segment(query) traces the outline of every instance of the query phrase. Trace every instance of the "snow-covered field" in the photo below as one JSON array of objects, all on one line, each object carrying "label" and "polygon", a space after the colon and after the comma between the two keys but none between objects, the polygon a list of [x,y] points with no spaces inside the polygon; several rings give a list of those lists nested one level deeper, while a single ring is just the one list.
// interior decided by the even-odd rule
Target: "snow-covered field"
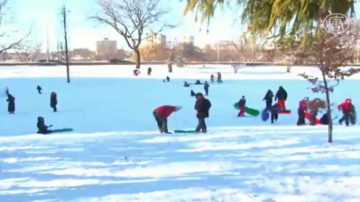
[{"label": "snow-covered field", "polygon": [[[315,69],[308,67],[297,67],[292,69],[292,73],[285,73],[285,67],[258,66],[241,68],[236,75],[230,66],[207,65],[188,68],[175,68],[173,73],[167,73],[167,66],[153,66],[153,76],[147,76],[145,66],[139,77],[132,77],[132,66],[72,66],[72,84],[66,84],[64,67],[0,67],[0,89],[8,88],[16,98],[16,115],[7,115],[6,95],[0,95],[0,141],[0,201],[137,201],[178,202],[191,201],[242,202],[250,201],[269,202],[306,201],[317,202],[338,201],[351,202],[360,201],[360,129],[359,125],[348,127],[335,125],[334,144],[326,144],[326,126],[295,127],[297,102],[305,96],[312,98],[324,96],[311,93],[309,83],[296,75],[304,71],[316,73]],[[194,98],[190,96],[190,90],[203,91],[202,86],[183,87],[183,82],[209,79],[211,73],[222,72],[224,84],[210,84],[210,93],[208,97],[212,103],[207,134],[181,134],[159,135],[151,110],[163,104],[183,105],[182,110],[171,115],[169,121],[169,129],[193,129],[197,123],[194,108]],[[262,99],[268,88],[275,92],[281,84],[289,93],[288,107],[294,112],[290,115],[281,115],[277,123],[262,122],[259,117],[236,118],[237,111],[231,107],[242,95],[246,96],[248,106],[260,109],[265,105]],[[359,81],[357,76],[340,84],[331,98],[336,104],[348,97],[352,98],[355,106],[360,106],[357,89]],[[75,132],[43,136],[36,134],[36,118],[43,115],[47,124],[53,124],[54,128],[73,127]],[[59,113],[51,112],[49,102],[51,90],[58,93]],[[43,96],[36,93],[36,85],[43,86]],[[161,82],[168,74],[172,80],[168,83]]]}]

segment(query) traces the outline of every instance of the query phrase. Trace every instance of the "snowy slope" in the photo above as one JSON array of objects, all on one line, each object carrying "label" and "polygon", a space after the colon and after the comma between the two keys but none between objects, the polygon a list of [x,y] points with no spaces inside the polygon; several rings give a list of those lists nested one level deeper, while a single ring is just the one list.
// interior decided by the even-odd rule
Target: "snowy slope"
[{"label": "snowy slope", "polygon": [[[0,141],[0,201],[178,201],[259,201],[263,202],[302,201],[360,201],[359,181],[360,177],[359,154],[359,126],[348,127],[335,125],[335,144],[326,144],[326,126],[297,127],[295,111],[299,100],[306,96],[313,98],[323,96],[310,92],[308,83],[297,76],[300,71],[317,71],[311,67],[295,68],[291,74],[285,72],[285,67],[245,67],[235,74],[229,66],[215,66],[208,65],[189,68],[175,68],[174,73],[168,74],[165,66],[153,66],[153,76],[142,75],[134,79],[131,66],[112,66],[72,67],[74,77],[71,84],[65,84],[64,67],[0,67],[0,89],[8,87],[16,99],[16,115],[7,115],[6,95],[0,95]],[[182,87],[182,82],[209,79],[210,73],[223,72],[224,84],[210,84],[209,98],[213,105],[207,122],[210,133],[198,135],[183,134],[159,135],[152,114],[154,108],[163,104],[182,105],[182,110],[171,115],[169,122],[169,129],[194,128],[197,122],[194,109],[194,98],[190,96],[190,90],[203,91],[202,86]],[[281,84],[289,93],[288,107],[295,113],[280,116],[278,123],[263,122],[257,117],[238,118],[232,104],[245,94],[249,106],[260,109],[266,104],[261,100],[268,88],[275,92]],[[337,104],[347,97],[352,97],[356,107],[360,104],[355,88],[360,82],[356,78],[340,83],[331,99]],[[40,115],[44,116],[47,124],[53,124],[55,128],[71,127],[76,130],[72,133],[43,136],[36,134],[36,118]],[[53,113],[49,107],[50,91],[57,91],[59,103],[59,113]],[[36,93],[36,85],[41,85],[44,90],[43,96]],[[171,83],[162,82],[166,75],[170,75]]]}]

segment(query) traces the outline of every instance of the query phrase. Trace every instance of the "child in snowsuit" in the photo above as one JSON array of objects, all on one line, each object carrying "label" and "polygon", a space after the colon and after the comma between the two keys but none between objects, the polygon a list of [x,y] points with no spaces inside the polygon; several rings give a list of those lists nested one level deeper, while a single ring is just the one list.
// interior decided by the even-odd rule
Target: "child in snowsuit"
[{"label": "child in snowsuit", "polygon": [[347,127],[348,125],[349,127],[349,122],[351,122],[351,124],[355,124],[353,113],[354,111],[355,113],[355,109],[352,104],[351,99],[347,98],[344,102],[338,105],[338,109],[341,110],[342,110],[343,115],[341,119],[339,121],[340,126],[344,120]]},{"label": "child in snowsuit", "polygon": [[205,81],[204,86],[204,88],[206,96],[208,96],[209,89],[209,85],[207,81]]},{"label": "child in snowsuit", "polygon": [[245,109],[246,101],[245,96],[241,96],[243,97],[239,100],[238,104],[239,106],[239,110],[238,117],[246,116],[245,115]]},{"label": "child in snowsuit", "polygon": [[298,119],[297,124],[298,126],[305,125],[305,112],[307,112],[307,104],[309,99],[308,98],[307,96],[306,98],[305,98],[299,102],[298,113]]},{"label": "child in snowsuit", "polygon": [[54,92],[52,92],[50,98],[50,105],[52,109],[53,107],[53,112],[57,112],[57,106],[56,108],[57,104],[57,94]]},{"label": "child in snowsuit", "polygon": [[181,108],[180,106],[176,106],[164,105],[157,108],[153,111],[153,114],[157,123],[160,133],[169,133],[167,125],[167,119],[169,115],[173,112],[180,110]]},{"label": "child in snowsuit", "polygon": [[11,95],[8,91],[7,89],[6,94],[7,94],[8,110],[9,114],[14,114],[15,110],[15,97]]},{"label": "child in snowsuit", "polygon": [[266,105],[266,109],[269,110],[270,110],[270,109],[272,105],[272,101],[274,96],[272,91],[269,89],[263,99],[264,101],[265,99]]},{"label": "child in snowsuit", "polygon": [[280,111],[286,111],[285,101],[287,100],[287,96],[288,96],[286,91],[285,90],[282,86],[280,86],[275,96],[275,101],[278,100],[278,104]]}]

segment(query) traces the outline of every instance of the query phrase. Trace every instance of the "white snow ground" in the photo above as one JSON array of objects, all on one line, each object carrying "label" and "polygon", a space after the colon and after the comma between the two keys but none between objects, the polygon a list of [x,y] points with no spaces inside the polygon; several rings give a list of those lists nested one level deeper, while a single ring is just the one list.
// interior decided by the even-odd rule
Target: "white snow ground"
[{"label": "white snow ground", "polygon": [[[349,127],[335,125],[334,144],[326,144],[326,126],[295,127],[297,102],[305,96],[318,97],[323,95],[313,94],[307,88],[311,85],[296,75],[302,71],[315,72],[311,67],[294,67],[292,73],[285,73],[285,67],[247,67],[234,74],[229,66],[206,65],[189,68],[175,68],[174,73],[168,74],[166,66],[153,66],[153,76],[142,74],[134,79],[131,66],[110,66],[72,67],[73,81],[66,85],[64,67],[45,67],[29,66],[0,68],[0,89],[8,87],[16,99],[16,115],[7,115],[6,95],[1,95],[0,110],[0,201],[133,201],[181,202],[188,201],[244,202],[248,201],[271,202],[303,201],[316,202],[351,202],[360,201],[360,141],[358,125]],[[154,108],[163,104],[183,105],[182,110],[171,115],[169,122],[169,129],[194,128],[197,122],[193,108],[194,98],[190,97],[190,89],[202,92],[202,86],[181,87],[185,80],[192,82],[196,79],[209,79],[210,73],[222,72],[224,83],[211,85],[209,98],[213,105],[207,122],[209,134],[181,134],[159,135],[151,113]],[[269,87],[275,92],[280,84],[289,92],[288,107],[294,112],[290,115],[281,115],[278,122],[273,125],[256,117],[236,118],[236,112],[231,105],[239,99],[241,95],[246,95],[248,106],[260,109],[264,107],[263,96]],[[359,81],[357,76],[340,84],[331,98],[336,104],[348,97],[352,97],[356,107],[360,102],[356,91]],[[44,116],[47,124],[53,124],[54,128],[73,127],[75,132],[43,136],[36,134],[36,117],[40,115]],[[58,92],[59,112],[54,114],[49,107],[49,95],[52,90]],[[36,95],[36,84],[44,88],[44,95]],[[170,83],[161,82],[167,74],[172,78]]]}]

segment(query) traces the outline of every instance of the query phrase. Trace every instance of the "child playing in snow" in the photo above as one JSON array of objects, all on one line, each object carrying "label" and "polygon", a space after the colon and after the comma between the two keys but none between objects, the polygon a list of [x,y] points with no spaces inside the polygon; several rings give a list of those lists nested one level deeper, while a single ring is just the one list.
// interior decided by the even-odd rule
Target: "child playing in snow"
[{"label": "child playing in snow", "polygon": [[242,96],[238,103],[239,107],[239,110],[238,117],[242,117],[245,116],[245,109],[246,101],[245,96]]}]

